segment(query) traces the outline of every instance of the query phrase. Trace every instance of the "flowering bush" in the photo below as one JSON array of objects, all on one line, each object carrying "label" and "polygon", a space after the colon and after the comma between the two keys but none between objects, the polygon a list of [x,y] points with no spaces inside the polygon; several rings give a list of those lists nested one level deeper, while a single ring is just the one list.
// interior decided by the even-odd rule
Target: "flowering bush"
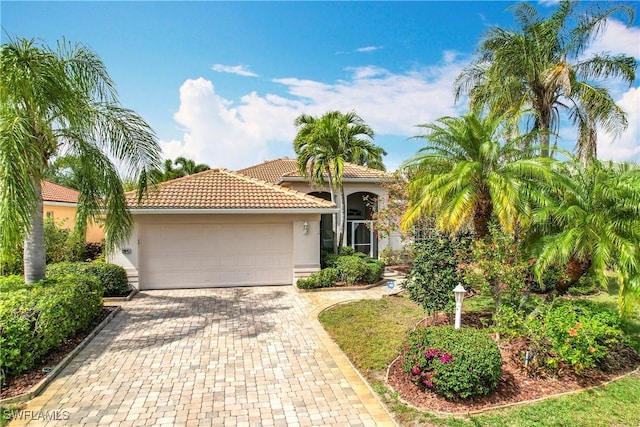
[{"label": "flowering bush", "polygon": [[416,329],[409,334],[403,353],[403,369],[422,390],[430,389],[448,399],[457,400],[476,395],[485,395],[494,390],[502,374],[502,362],[500,352],[497,346],[488,335],[476,329],[464,328],[456,330],[448,326]]},{"label": "flowering bush", "polygon": [[616,312],[596,305],[588,301],[556,300],[553,304],[546,307],[542,310],[539,316],[529,316],[526,323],[527,333],[540,348],[549,350],[574,369],[577,373],[581,373],[586,369],[596,367],[608,354],[609,350],[626,341],[621,329],[619,317]]}]

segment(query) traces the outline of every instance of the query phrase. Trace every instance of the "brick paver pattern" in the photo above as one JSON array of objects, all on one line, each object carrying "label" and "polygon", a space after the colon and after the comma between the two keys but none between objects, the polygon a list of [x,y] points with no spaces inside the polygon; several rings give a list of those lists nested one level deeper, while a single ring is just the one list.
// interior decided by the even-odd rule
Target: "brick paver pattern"
[{"label": "brick paver pattern", "polygon": [[383,296],[386,291],[385,287],[364,291],[301,293],[288,286],[274,287],[147,291],[141,292],[131,301],[122,304],[122,310],[63,371],[47,389],[24,408],[23,415],[29,416],[57,414],[58,420],[41,421],[14,420],[10,425],[86,425],[140,426],[145,425],[198,426],[216,425],[225,426],[364,426],[395,425],[389,415],[316,320],[318,312],[334,302]]}]

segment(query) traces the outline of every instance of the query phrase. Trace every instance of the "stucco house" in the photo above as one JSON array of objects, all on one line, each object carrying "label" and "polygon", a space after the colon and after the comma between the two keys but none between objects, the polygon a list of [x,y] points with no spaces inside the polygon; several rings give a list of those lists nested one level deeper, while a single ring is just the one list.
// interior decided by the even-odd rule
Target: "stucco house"
[{"label": "stucco house", "polygon": [[[321,189],[312,188],[296,173],[295,159],[279,159],[234,172],[226,169],[214,169],[158,184],[138,203],[135,192],[127,193],[127,201],[134,220],[134,230],[128,241],[112,256],[111,261],[123,266],[139,289],[191,288],[237,286],[288,285],[320,269],[321,241],[330,238],[331,225],[330,221],[337,208]],[[366,204],[363,195],[383,199],[385,194],[379,180],[391,178],[386,173],[354,165],[347,165],[344,185],[348,200],[350,244],[360,251],[374,254],[389,242],[378,242],[373,231],[366,227],[373,207]]]},{"label": "stucco house", "polygon": [[[389,246],[395,250],[400,249],[402,245],[399,236],[393,235],[389,238],[380,239],[375,231],[373,213],[388,199],[388,190],[382,183],[395,179],[390,173],[346,162],[343,172],[343,185],[347,208],[346,228],[343,242],[338,246],[349,246],[372,257],[377,258],[382,250]],[[315,188],[298,171],[296,159],[286,158],[280,158],[239,170],[238,172],[252,177],[270,182],[330,201],[330,193],[328,188]],[[324,214],[321,220],[321,247],[327,249],[332,248],[334,236],[332,223],[333,219],[331,214]],[[336,204],[339,208],[342,202],[336,199]]]},{"label": "stucco house", "polygon": [[[41,183],[41,188],[43,200],[43,213],[45,217],[52,220],[58,225],[69,230],[73,230],[75,223],[79,193],[77,190],[48,181],[44,180]],[[104,240],[104,230],[100,225],[90,222],[87,226],[86,237],[86,242],[99,243]]]},{"label": "stucco house", "polygon": [[128,204],[134,219],[134,230],[129,240],[110,260],[123,266],[137,282],[140,289],[190,288],[234,286],[284,285],[293,283],[297,277],[304,277],[320,268],[319,230],[321,215],[333,213],[336,209],[333,203],[313,196],[224,169],[212,169],[207,171],[158,184],[138,203],[135,192],[128,193]]}]

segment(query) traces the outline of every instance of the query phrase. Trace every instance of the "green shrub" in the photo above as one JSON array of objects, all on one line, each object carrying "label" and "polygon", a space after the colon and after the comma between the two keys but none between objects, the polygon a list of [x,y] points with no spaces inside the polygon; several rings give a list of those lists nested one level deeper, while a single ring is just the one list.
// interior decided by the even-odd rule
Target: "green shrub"
[{"label": "green shrub", "polygon": [[484,294],[492,297],[495,312],[501,304],[507,304],[518,308],[524,292],[529,284],[530,280],[531,263],[522,243],[512,235],[503,233],[496,224],[492,223],[490,227],[490,234],[486,239],[475,240],[471,246],[472,254],[472,261],[464,266],[464,281],[471,289],[479,290]]},{"label": "green shrub", "polygon": [[29,370],[38,360],[54,349],[60,346],[65,340],[88,328],[102,310],[102,287],[95,278],[85,275],[69,275],[51,280],[40,282],[28,287],[5,293],[0,301],[0,383],[7,378]]},{"label": "green shrub", "polygon": [[[79,238],[69,230],[63,227],[64,221],[57,224],[50,218],[45,218],[43,225],[45,248],[46,264],[65,262],[91,261],[100,257],[102,253],[102,244],[98,243],[85,243],[83,238]],[[11,251],[12,255],[10,258],[0,261],[0,274],[23,274],[23,247],[20,243]]]},{"label": "green shrub", "polygon": [[320,282],[322,287],[333,287],[338,280],[339,276],[339,271],[334,268],[325,268],[318,273],[320,277]]},{"label": "green shrub", "polygon": [[313,289],[320,288],[333,287],[338,279],[339,274],[337,270],[333,268],[327,268],[312,274],[306,278],[298,279],[296,283],[296,286],[301,289]]},{"label": "green shrub", "polygon": [[101,283],[104,288],[104,296],[125,296],[129,291],[128,279],[125,269],[118,265],[101,262],[84,263],[80,262],[64,262],[60,263],[47,265],[47,275],[53,277],[64,276],[70,274],[86,274],[95,277]]},{"label": "green shrub", "polygon": [[529,271],[530,281],[529,287],[532,292],[539,293],[547,293],[555,290],[558,280],[562,274],[562,270],[556,266],[551,266],[543,271],[541,277],[537,280],[533,272],[533,266],[531,266]]},{"label": "green shrub", "polygon": [[16,291],[22,289],[27,289],[31,287],[31,285],[26,285],[23,276],[17,275],[12,275],[8,276],[0,276],[0,298],[10,292]]},{"label": "green shrub", "polygon": [[340,257],[340,255],[331,253],[328,254],[327,253],[323,259],[322,264],[323,268],[335,268],[337,262]]},{"label": "green shrub", "polygon": [[319,279],[314,275],[315,273],[305,278],[299,278],[296,282],[296,286],[300,289],[314,289],[319,287]]},{"label": "green shrub", "polygon": [[341,246],[339,249],[339,254],[345,256],[350,256],[355,254],[355,250],[352,247],[348,246]]},{"label": "green shrub", "polygon": [[104,254],[103,247],[103,243],[87,242],[84,248],[83,260],[88,262],[97,260],[102,258]]},{"label": "green shrub", "polygon": [[528,334],[542,349],[550,350],[566,363],[570,365],[577,373],[582,373],[585,369],[597,367],[599,362],[608,355],[609,350],[617,346],[625,341],[621,327],[619,317],[615,311],[604,308],[589,301],[556,300],[553,304],[546,307],[538,317],[529,316],[526,323]]},{"label": "green shrub", "polygon": [[493,316],[493,330],[499,334],[502,338],[513,338],[521,335],[525,332],[523,313],[508,305],[500,305]]},{"label": "green shrub", "polygon": [[367,262],[367,271],[364,277],[364,281],[367,283],[372,284],[377,282],[381,279],[385,269],[385,265],[384,262],[378,260],[369,259]]},{"label": "green shrub", "polygon": [[495,342],[485,333],[476,329],[464,328],[456,330],[450,327],[441,327],[421,328],[409,333],[407,342],[403,354],[403,370],[412,377],[413,381],[424,390],[430,389],[450,400],[458,400],[477,395],[486,395],[495,389],[502,374],[502,362],[499,349]]},{"label": "green shrub", "polygon": [[434,314],[439,311],[446,310],[452,310],[455,304],[453,290],[462,279],[459,269],[460,264],[465,261],[464,252],[469,248],[469,241],[465,238],[451,238],[447,236],[432,232],[419,242],[415,244],[412,250],[414,258],[412,270],[403,284],[404,288],[408,291],[410,299],[419,304],[428,312]]},{"label": "green shrub", "polygon": [[363,280],[368,271],[367,263],[364,258],[352,255],[348,255],[339,257],[336,263],[336,269],[339,271],[340,279],[348,284],[354,284]]},{"label": "green shrub", "polygon": [[576,284],[572,286],[567,290],[567,294],[574,296],[582,296],[595,294],[599,290],[599,286],[596,280],[592,274],[587,273],[580,278]]}]

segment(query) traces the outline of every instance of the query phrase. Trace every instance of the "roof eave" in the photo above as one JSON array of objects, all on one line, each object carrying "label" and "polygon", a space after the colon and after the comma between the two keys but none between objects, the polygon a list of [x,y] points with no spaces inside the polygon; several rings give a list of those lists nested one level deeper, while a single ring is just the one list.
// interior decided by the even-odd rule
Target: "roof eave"
[{"label": "roof eave", "polygon": [[43,199],[43,205],[49,206],[70,207],[77,207],[77,202],[69,202],[59,201],[49,200]]},{"label": "roof eave", "polygon": [[[377,177],[375,178],[343,178],[341,182],[367,183],[371,183],[390,182],[396,180],[391,177]],[[281,182],[303,182],[308,183],[309,181],[308,179],[301,177],[282,177]]]},{"label": "roof eave", "polygon": [[325,208],[320,207],[316,208],[218,208],[214,209],[210,208],[130,208],[129,210],[133,215],[146,214],[331,214],[339,212],[337,208]]}]

